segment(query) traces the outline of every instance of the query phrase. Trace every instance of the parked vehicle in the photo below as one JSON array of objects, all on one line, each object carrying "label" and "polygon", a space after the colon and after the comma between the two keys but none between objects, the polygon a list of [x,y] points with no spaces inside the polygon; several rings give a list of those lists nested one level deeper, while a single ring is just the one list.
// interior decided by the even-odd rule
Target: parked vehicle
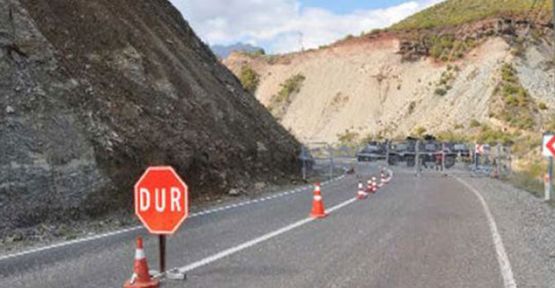
[{"label": "parked vehicle", "polygon": [[466,144],[458,143],[457,143],[450,145],[452,146],[451,149],[453,153],[457,154],[457,156],[463,158],[467,158],[471,157],[471,151]]},{"label": "parked vehicle", "polygon": [[356,157],[359,162],[368,161],[373,161],[382,160],[386,159],[386,151],[385,146],[383,143],[375,142],[370,142],[367,146],[357,153]]},{"label": "parked vehicle", "polygon": [[[432,136],[421,141],[414,138],[408,138],[404,141],[399,143],[394,143],[390,145],[388,161],[388,165],[397,165],[401,162],[405,162],[407,167],[413,167],[416,165],[418,156],[424,168],[433,166],[441,165],[441,161],[445,161],[445,168],[450,168],[455,165],[457,154],[452,151],[449,146],[437,141]],[[417,143],[419,143],[417,150]]]}]

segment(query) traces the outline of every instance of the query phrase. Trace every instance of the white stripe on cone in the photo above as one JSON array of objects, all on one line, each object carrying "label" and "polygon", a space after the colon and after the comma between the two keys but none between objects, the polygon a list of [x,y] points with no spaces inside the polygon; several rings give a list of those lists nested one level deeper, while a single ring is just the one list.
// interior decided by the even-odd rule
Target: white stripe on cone
[{"label": "white stripe on cone", "polygon": [[141,260],[146,258],[145,255],[144,250],[142,249],[136,249],[135,258],[135,260]]},{"label": "white stripe on cone", "polygon": [[320,195],[315,195],[314,198],[315,201],[321,201],[322,200],[322,196]]}]

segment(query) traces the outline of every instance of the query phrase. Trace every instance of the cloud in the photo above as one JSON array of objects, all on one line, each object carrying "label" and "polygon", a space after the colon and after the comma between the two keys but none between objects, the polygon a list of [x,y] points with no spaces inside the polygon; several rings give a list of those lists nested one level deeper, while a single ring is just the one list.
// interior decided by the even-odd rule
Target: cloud
[{"label": "cloud", "polygon": [[376,28],[386,27],[408,16],[443,0],[412,0],[396,6],[381,9],[359,10],[346,14],[337,14],[325,9],[314,7],[301,7],[299,0],[170,0],[181,12],[201,38],[210,44],[232,44],[238,42],[245,42],[263,47],[273,53],[282,53],[300,50],[301,45],[305,48],[315,48],[321,45],[328,44],[351,34],[355,35]]}]

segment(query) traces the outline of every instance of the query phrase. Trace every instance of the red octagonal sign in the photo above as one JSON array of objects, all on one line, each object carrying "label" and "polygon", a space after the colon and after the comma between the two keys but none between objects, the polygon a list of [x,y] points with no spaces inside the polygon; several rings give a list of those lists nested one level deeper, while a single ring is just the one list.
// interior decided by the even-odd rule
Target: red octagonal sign
[{"label": "red octagonal sign", "polygon": [[149,167],[135,185],[134,190],[135,213],[151,234],[173,234],[187,217],[189,213],[188,187],[175,171],[172,167]]}]

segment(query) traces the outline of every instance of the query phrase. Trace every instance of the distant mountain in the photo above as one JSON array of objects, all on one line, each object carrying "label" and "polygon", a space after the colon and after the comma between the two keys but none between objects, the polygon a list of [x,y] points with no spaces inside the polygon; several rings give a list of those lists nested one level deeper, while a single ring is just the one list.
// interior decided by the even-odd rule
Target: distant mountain
[{"label": "distant mountain", "polygon": [[223,59],[227,58],[232,52],[242,51],[243,52],[253,52],[264,51],[262,48],[254,46],[249,44],[241,43],[235,43],[237,44],[227,45],[215,45],[211,46],[211,49],[218,58]]}]

